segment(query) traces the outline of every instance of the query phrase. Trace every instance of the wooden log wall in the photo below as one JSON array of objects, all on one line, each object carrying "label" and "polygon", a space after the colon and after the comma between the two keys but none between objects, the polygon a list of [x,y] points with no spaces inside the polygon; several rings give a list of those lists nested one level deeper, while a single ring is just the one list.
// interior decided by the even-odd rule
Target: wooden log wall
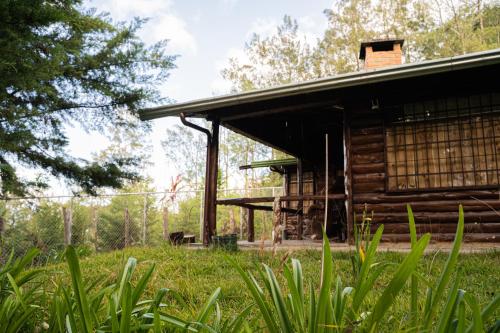
[{"label": "wooden log wall", "polygon": [[462,203],[465,213],[465,241],[481,241],[500,242],[500,190],[479,190],[428,191],[397,193],[386,191],[386,181],[383,116],[382,111],[378,110],[372,110],[366,102],[366,106],[353,106],[347,111],[350,115],[352,176],[353,202],[353,211],[358,218],[366,208],[369,212],[374,211],[373,229],[384,223],[384,240],[389,241],[409,241],[408,220],[406,210],[406,204],[410,204],[414,212],[418,233],[431,232],[434,241],[448,241],[453,239],[458,217],[458,205]]}]

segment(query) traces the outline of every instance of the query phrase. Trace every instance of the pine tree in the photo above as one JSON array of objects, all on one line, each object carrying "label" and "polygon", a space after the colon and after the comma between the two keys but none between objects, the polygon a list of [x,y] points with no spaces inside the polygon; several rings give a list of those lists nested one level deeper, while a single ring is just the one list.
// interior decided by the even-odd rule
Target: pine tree
[{"label": "pine tree", "polygon": [[161,101],[156,87],[166,79],[176,57],[164,53],[165,41],[147,47],[136,35],[145,20],[137,19],[129,23],[117,24],[105,15],[84,9],[80,0],[18,0],[0,2],[0,104],[0,198],[13,194],[22,196],[31,190],[48,186],[45,179],[23,179],[19,174],[20,167],[37,170],[64,179],[90,193],[103,186],[120,187],[125,179],[133,179],[138,175],[128,168],[137,164],[137,158],[116,158],[100,163],[78,159],[68,154],[65,149],[68,144],[64,126],[76,124],[91,132],[95,131],[103,133],[109,126],[133,129],[136,124],[129,121],[131,115],[136,116],[138,109],[152,102]]}]

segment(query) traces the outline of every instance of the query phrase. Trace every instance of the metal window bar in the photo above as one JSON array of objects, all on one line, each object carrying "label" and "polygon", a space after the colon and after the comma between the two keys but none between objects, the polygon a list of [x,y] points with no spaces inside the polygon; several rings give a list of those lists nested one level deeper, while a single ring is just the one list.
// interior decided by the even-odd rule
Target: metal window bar
[{"label": "metal window bar", "polygon": [[[454,97],[387,107],[384,123],[386,137],[391,136],[393,142],[386,147],[386,153],[394,155],[393,165],[387,165],[388,191],[396,191],[430,189],[447,189],[471,187],[485,187],[496,188],[500,183],[499,152],[497,148],[499,137],[496,130],[497,122],[500,122],[500,92],[487,94],[462,97]],[[413,137],[413,142],[409,143],[408,135]],[[415,159],[411,161],[411,149]],[[438,101],[442,101],[442,109]],[[485,131],[486,126],[490,132]],[[494,166],[490,161],[495,161]]]}]

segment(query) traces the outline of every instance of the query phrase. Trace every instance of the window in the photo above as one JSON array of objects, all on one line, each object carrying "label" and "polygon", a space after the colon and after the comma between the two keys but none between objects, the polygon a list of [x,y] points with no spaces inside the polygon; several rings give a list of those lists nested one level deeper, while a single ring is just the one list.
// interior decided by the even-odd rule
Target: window
[{"label": "window", "polygon": [[387,107],[385,124],[387,187],[388,191],[401,191],[425,189],[442,189],[472,187],[498,187],[500,180],[500,92],[480,95],[447,98]]}]

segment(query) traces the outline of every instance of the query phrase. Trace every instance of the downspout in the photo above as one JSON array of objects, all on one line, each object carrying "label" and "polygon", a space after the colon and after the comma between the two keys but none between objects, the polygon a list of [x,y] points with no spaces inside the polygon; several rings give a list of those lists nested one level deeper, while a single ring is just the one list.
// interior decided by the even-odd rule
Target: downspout
[{"label": "downspout", "polygon": [[210,244],[211,238],[210,240],[211,235],[209,221],[209,188],[208,184],[210,181],[210,164],[211,148],[212,136],[211,132],[207,129],[190,122],[188,122],[184,113],[180,113],[180,118],[182,123],[186,126],[194,129],[198,131],[202,132],[207,135],[207,151],[206,155],[205,178],[204,196],[203,221],[203,244],[206,245]]},{"label": "downspout", "polygon": [[182,123],[186,126],[202,132],[206,134],[207,136],[208,143],[212,142],[211,141],[212,136],[210,131],[209,130],[205,128],[200,126],[193,123],[188,122],[184,113],[180,113],[180,118]]}]

